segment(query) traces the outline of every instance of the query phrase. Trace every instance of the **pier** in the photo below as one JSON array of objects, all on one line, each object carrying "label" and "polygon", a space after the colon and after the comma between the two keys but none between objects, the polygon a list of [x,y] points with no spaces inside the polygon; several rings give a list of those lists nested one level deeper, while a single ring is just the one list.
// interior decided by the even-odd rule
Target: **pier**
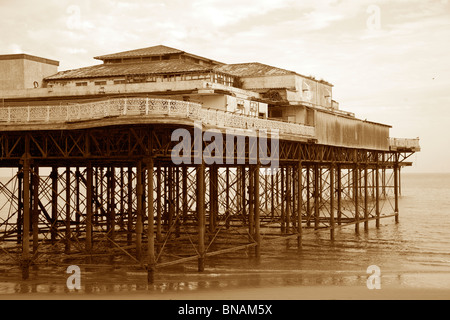
[{"label": "pier", "polygon": [[[159,268],[197,260],[199,273],[207,268],[208,257],[245,249],[258,258],[266,241],[295,240],[298,250],[302,249],[302,233],[312,231],[328,232],[332,241],[338,228],[353,227],[356,233],[368,231],[371,220],[378,229],[381,219],[389,218],[399,223],[400,168],[413,164],[408,159],[420,149],[419,139],[396,139],[389,136],[390,126],[361,120],[335,107],[330,98],[326,107],[310,102],[297,107],[305,122],[275,115],[280,109],[283,113],[291,107],[272,93],[249,99],[269,107],[263,112],[246,112],[231,112],[227,109],[208,107],[191,99],[176,99],[174,92],[152,93],[150,89],[156,82],[128,88],[126,94],[114,92],[107,85],[94,96],[86,94],[83,99],[49,84],[55,80],[50,77],[46,87],[31,89],[20,96],[8,92],[0,111],[0,168],[7,168],[13,173],[9,179],[0,182],[1,210],[0,231],[1,255],[12,264],[21,266],[24,280],[29,277],[29,268],[49,260],[59,265],[69,261],[90,264],[95,257],[107,257],[147,270],[150,284]],[[233,87],[231,78],[217,78],[211,73],[199,86],[195,79],[196,95],[224,95],[228,92],[241,93],[246,89]],[[237,75],[226,65],[220,65],[216,75]],[[180,129],[193,139],[186,143],[176,134]],[[104,56],[105,63],[118,58]],[[236,109],[241,107],[237,98]]]}]

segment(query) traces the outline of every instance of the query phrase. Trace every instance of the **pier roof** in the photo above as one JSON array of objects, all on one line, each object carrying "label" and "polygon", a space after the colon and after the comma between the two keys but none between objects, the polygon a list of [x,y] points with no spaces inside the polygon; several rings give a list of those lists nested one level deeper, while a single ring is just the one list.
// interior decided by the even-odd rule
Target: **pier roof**
[{"label": "pier roof", "polygon": [[246,63],[228,64],[220,66],[215,67],[215,70],[218,71],[240,77],[256,77],[273,76],[292,75],[296,75],[316,81],[332,86],[332,84],[326,81],[322,80],[318,80],[310,76],[306,76],[290,70],[280,68],[257,62],[249,62],[251,63]]},{"label": "pier roof", "polygon": [[180,60],[166,60],[149,62],[118,64],[103,64],[60,72],[56,74],[46,78],[46,80],[62,80],[87,78],[120,76],[133,75],[140,75],[163,74],[174,73],[197,72],[205,72],[212,71],[212,68],[208,66],[204,66],[192,62],[179,59]]},{"label": "pier roof", "polygon": [[114,60],[126,60],[143,58],[148,58],[160,56],[169,56],[178,55],[195,59],[200,60],[209,64],[216,65],[223,65],[224,63],[215,60],[200,56],[177,49],[162,45],[154,46],[126,51],[94,57],[94,59],[101,60],[105,62],[109,61],[110,62]]},{"label": "pier roof", "polygon": [[111,59],[130,58],[140,57],[153,56],[157,56],[170,54],[185,53],[184,51],[162,45],[155,46],[144,48],[125,51],[117,53],[110,54],[94,57],[94,59],[101,60]]},{"label": "pier roof", "polygon": [[282,75],[295,74],[295,72],[275,67],[260,63],[256,62],[250,62],[252,63],[247,63],[229,64],[221,66],[215,68],[215,70],[241,77],[250,76],[261,76]]}]

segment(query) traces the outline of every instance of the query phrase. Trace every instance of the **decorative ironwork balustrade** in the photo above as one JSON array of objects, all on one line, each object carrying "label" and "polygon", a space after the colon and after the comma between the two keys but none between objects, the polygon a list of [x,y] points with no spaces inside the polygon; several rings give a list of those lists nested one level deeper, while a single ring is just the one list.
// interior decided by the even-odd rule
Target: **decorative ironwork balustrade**
[{"label": "decorative ironwork balustrade", "polygon": [[389,143],[391,151],[392,150],[405,149],[409,149],[419,151],[420,147],[419,138],[414,139],[400,138],[389,138]]},{"label": "decorative ironwork balustrade", "polygon": [[199,104],[190,102],[164,99],[142,98],[118,98],[85,103],[62,105],[36,106],[17,106],[0,108],[0,123],[15,124],[64,123],[68,122],[92,120],[113,117],[146,116],[159,116],[163,115],[184,118],[223,128],[266,130],[279,130],[279,134],[291,134],[311,138],[315,137],[315,128],[311,126],[266,119],[226,112],[214,109],[205,109]]}]

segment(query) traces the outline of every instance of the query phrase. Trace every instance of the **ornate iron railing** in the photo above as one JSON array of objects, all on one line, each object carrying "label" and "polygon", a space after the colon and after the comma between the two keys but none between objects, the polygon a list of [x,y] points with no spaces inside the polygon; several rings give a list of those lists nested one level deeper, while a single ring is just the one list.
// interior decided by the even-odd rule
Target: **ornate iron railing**
[{"label": "ornate iron railing", "polygon": [[404,149],[409,149],[420,150],[420,147],[419,138],[414,139],[400,138],[389,138],[389,142],[390,148],[391,150]]},{"label": "ornate iron railing", "polygon": [[279,130],[279,134],[293,134],[313,138],[315,134],[315,127],[280,121],[265,119],[221,111],[214,109],[205,109],[199,104],[190,102],[164,99],[142,98],[115,98],[106,100],[84,103],[64,105],[32,106],[17,106],[0,108],[0,123],[15,124],[15,125],[36,123],[60,123],[116,117],[141,116],[155,116],[160,115],[180,117],[202,122],[202,123],[223,128]]}]

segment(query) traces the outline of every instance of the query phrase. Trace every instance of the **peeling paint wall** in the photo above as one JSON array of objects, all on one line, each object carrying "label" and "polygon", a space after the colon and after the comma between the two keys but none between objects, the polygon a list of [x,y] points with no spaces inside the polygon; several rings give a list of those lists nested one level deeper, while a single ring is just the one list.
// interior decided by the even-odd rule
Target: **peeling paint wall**
[{"label": "peeling paint wall", "polygon": [[316,137],[319,144],[334,145],[348,147],[356,147],[366,149],[389,150],[389,126],[368,122],[354,118],[349,118],[338,115],[316,110],[316,115],[315,119],[316,123]]}]

